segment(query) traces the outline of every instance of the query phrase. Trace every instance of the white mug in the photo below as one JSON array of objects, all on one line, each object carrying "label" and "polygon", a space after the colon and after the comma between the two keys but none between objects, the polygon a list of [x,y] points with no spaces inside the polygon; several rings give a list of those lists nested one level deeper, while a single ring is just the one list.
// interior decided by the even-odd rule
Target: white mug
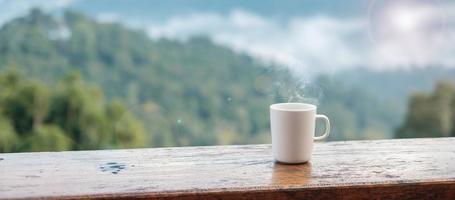
[{"label": "white mug", "polygon": [[[285,163],[303,163],[310,160],[312,153],[314,140],[321,140],[328,137],[330,130],[330,120],[324,115],[315,114],[317,107],[311,104],[297,103],[280,103],[278,104],[274,104],[270,106],[270,118],[272,141],[272,149],[275,160]],[[317,119],[322,119],[325,123],[325,132],[320,136],[315,137],[315,124]]]}]

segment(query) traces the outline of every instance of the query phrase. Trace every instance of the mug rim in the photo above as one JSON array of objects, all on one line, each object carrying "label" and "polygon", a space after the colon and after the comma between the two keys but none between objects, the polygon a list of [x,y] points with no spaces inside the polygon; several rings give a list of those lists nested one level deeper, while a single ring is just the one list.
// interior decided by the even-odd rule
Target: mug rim
[{"label": "mug rim", "polygon": [[[316,110],[317,106],[312,104],[306,103],[278,103],[270,105],[270,109],[273,110],[290,112],[294,112],[311,111]],[[286,108],[286,106],[301,106],[301,108]]]}]

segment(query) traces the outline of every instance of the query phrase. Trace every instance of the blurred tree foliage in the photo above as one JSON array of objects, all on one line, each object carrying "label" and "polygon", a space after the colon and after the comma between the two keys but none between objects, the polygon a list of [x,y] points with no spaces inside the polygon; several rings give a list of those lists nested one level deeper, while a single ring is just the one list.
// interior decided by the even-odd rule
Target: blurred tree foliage
[{"label": "blurred tree foliage", "polygon": [[[145,135],[142,122],[137,120],[125,107],[122,103],[115,101],[107,105],[99,88],[85,85],[79,75],[74,73],[68,75],[55,88],[33,79],[27,79],[23,76],[15,72],[7,72],[0,75],[0,152],[37,151],[54,151],[88,149],[98,149],[114,147],[145,147]],[[114,116],[113,109],[116,112]]]},{"label": "blurred tree foliage", "polygon": [[412,96],[409,103],[406,119],[404,125],[397,130],[396,135],[397,138],[424,137],[444,137],[455,136],[455,87],[453,83],[448,81],[442,81],[441,80],[432,94],[417,93]]},{"label": "blurred tree foliage", "polygon": [[[1,99],[0,137],[1,151],[13,151],[111,148],[150,146],[154,147],[167,146],[265,143],[270,141],[268,107],[271,103],[293,101],[318,103],[321,113],[327,114],[334,123],[331,140],[384,138],[390,136],[394,119],[388,115],[394,112],[359,89],[342,88],[338,82],[322,75],[310,84],[291,75],[287,68],[261,63],[248,56],[214,44],[205,37],[195,37],[183,42],[164,39],[152,40],[142,31],[128,29],[117,23],[101,23],[73,11],[66,11],[63,16],[54,17],[34,8],[27,16],[14,19],[0,28],[0,70],[2,82],[0,95]],[[8,72],[12,70],[24,75]]]}]

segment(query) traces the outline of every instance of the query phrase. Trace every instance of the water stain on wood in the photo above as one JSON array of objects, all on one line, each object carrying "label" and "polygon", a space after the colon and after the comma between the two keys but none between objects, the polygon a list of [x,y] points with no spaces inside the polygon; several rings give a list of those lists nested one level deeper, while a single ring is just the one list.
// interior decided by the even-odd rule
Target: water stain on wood
[{"label": "water stain on wood", "polygon": [[387,174],[384,176],[387,178],[398,178],[401,176]]},{"label": "water stain on wood", "polygon": [[40,176],[36,175],[26,175],[25,178],[40,178]]},{"label": "water stain on wood", "polygon": [[113,174],[117,174],[121,171],[125,169],[126,169],[126,164],[115,162],[107,162],[99,167],[99,169],[103,172],[109,172]]}]

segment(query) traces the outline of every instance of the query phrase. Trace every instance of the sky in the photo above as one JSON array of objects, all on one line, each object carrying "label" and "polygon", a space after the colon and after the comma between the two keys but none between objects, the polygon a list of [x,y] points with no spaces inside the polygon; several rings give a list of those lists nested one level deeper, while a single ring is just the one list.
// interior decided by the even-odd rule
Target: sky
[{"label": "sky", "polygon": [[166,1],[142,0],[61,0],[50,1],[29,0],[0,0],[0,25],[15,17],[25,15],[30,8],[39,7],[49,12],[60,12],[66,8],[77,10],[92,16],[103,22],[119,21],[129,26],[146,30],[152,39],[167,38],[184,41],[195,35],[206,35],[217,43],[231,48],[236,51],[249,54],[263,61],[285,66],[299,73],[330,73],[340,70],[360,67],[378,70],[411,69],[437,66],[451,68],[455,68],[455,8],[455,2],[434,0],[357,0],[335,1],[323,0],[319,1],[299,0],[252,0],[248,1],[236,0],[170,0]]}]

